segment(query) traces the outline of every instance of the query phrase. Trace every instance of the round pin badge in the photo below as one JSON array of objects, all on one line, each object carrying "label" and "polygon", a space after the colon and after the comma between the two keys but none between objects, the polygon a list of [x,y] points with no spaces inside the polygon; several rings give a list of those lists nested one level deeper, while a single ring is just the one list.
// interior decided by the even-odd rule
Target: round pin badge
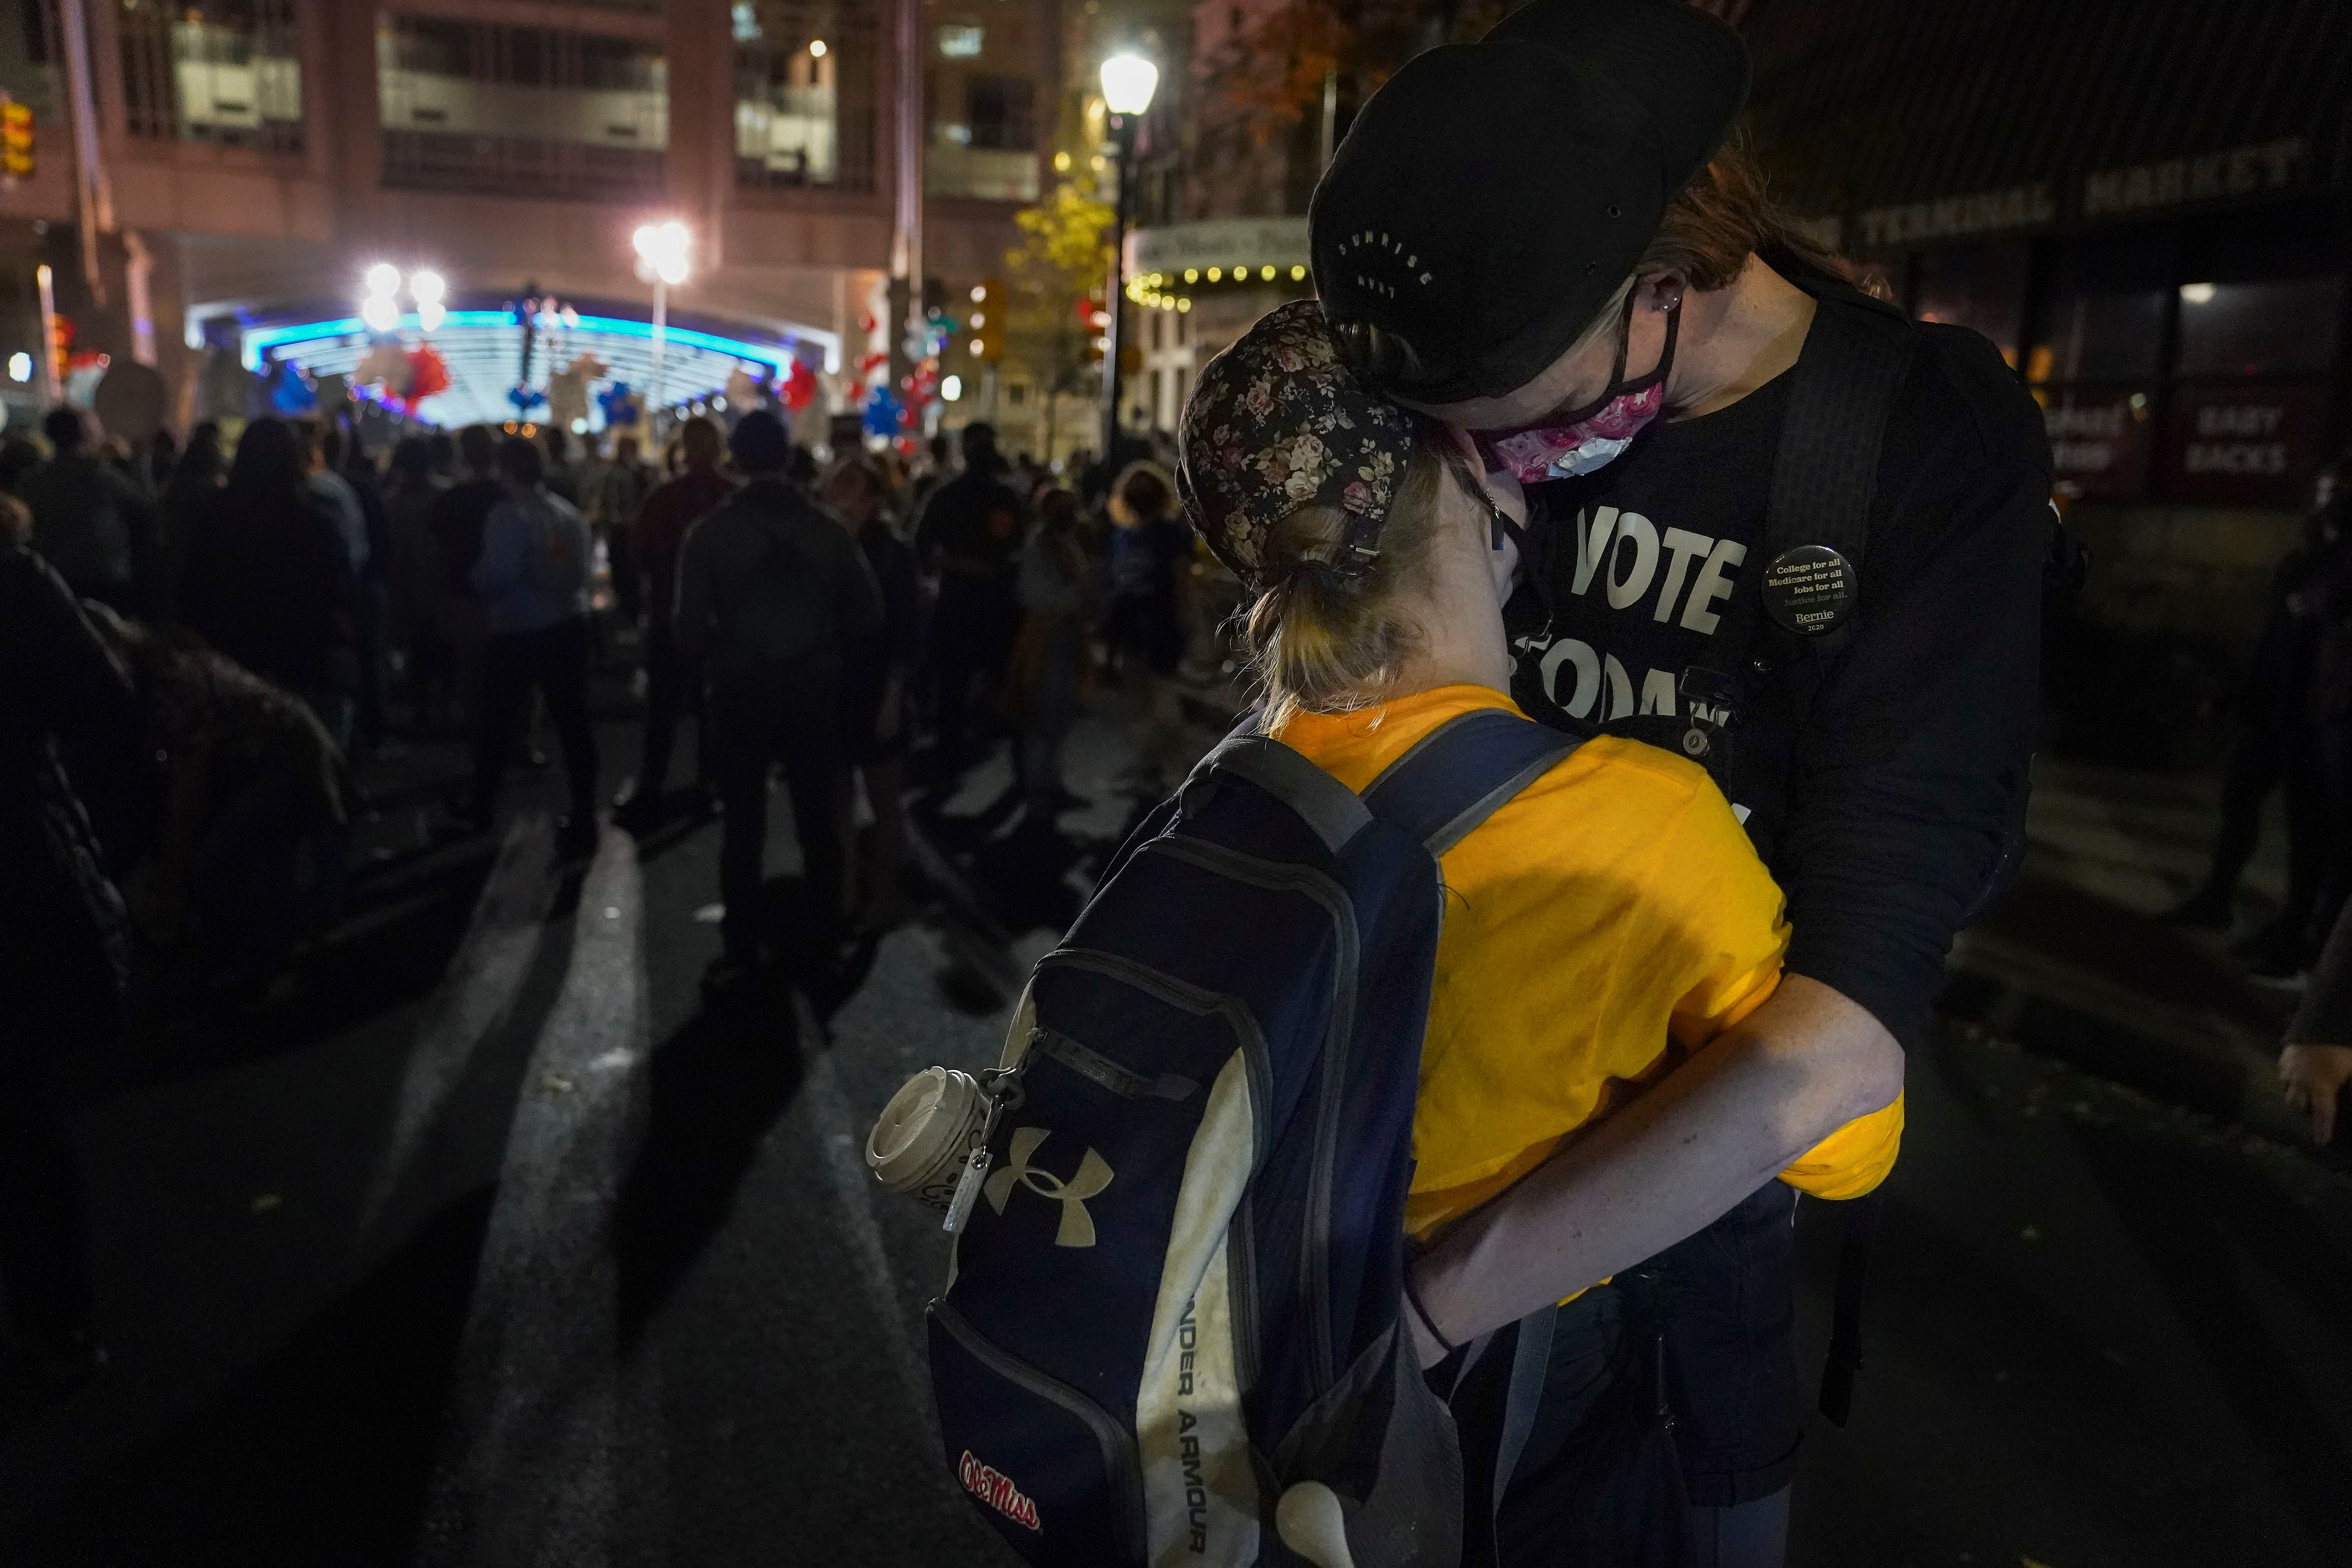
[{"label": "round pin badge", "polygon": [[1765,606],[1773,620],[1787,631],[1802,636],[1821,636],[1837,628],[1851,615],[1857,597],[1858,581],[1853,566],[1837,551],[1823,544],[1797,545],[1772,559],[1762,576],[1761,590]]}]

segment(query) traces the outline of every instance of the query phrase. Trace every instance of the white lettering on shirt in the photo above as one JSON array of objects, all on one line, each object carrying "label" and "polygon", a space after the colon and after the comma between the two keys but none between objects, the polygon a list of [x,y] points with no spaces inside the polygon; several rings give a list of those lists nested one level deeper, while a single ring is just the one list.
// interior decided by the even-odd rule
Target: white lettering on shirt
[{"label": "white lettering on shirt", "polygon": [[1619,519],[1618,508],[1604,506],[1591,515],[1580,510],[1576,519],[1577,552],[1572,592],[1578,595],[1583,595],[1614,539]]},{"label": "white lettering on shirt", "polygon": [[1632,686],[1627,671],[1613,654],[1604,657],[1604,668],[1610,700],[1603,721],[1625,716],[1633,711]]},{"label": "white lettering on shirt", "polygon": [[1665,578],[1657,601],[1654,619],[1662,624],[1668,621],[1684,584],[1691,559],[1695,556],[1705,557],[1715,542],[1712,538],[1677,527],[1668,527],[1664,535],[1664,544],[1668,555]]},{"label": "white lettering on shirt", "polygon": [[1675,682],[1672,675],[1667,671],[1652,668],[1645,674],[1639,711],[1643,714],[1654,713],[1671,717],[1676,712]]},{"label": "white lettering on shirt", "polygon": [[1708,637],[1716,633],[1720,618],[1710,607],[1715,602],[1729,595],[1733,586],[1727,574],[1728,570],[1745,562],[1746,545],[1726,538],[1717,542],[1693,586],[1680,619],[1682,627]]},{"label": "white lettering on shirt", "polygon": [[[1659,553],[1659,537],[1654,525],[1645,516],[1627,510],[1619,516],[1616,531],[1617,542],[1612,549],[1605,597],[1612,609],[1623,610],[1637,602],[1645,595],[1654,577]],[[1626,554],[1623,545],[1632,543],[1632,564],[1621,577],[1618,573]]]},{"label": "white lettering on shirt", "polygon": [[[1550,700],[1575,718],[1584,718],[1591,714],[1601,685],[1601,667],[1598,655],[1590,646],[1574,638],[1560,638],[1546,652],[1539,667],[1546,694]],[[1558,690],[1557,682],[1562,662],[1573,662],[1577,678],[1572,692],[1565,698]]]}]

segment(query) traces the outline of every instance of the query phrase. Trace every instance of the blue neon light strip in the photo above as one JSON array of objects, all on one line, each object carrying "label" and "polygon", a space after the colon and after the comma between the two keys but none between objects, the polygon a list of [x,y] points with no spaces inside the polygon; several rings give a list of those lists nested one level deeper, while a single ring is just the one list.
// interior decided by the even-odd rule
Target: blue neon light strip
[{"label": "blue neon light strip", "polygon": [[[268,351],[373,331],[361,319],[353,318],[247,330],[242,336],[242,357],[247,369],[257,371]],[[794,357],[792,346],[767,346],[670,325],[663,334],[668,342],[768,364],[781,374],[788,370]],[[650,340],[654,332],[650,322],[629,319],[583,315],[578,318],[578,326],[559,329],[567,331],[597,332]],[[520,326],[509,310],[447,310],[441,329],[489,329]],[[414,312],[402,316],[401,329],[423,331]],[[825,338],[811,333],[812,341],[831,348]]]}]

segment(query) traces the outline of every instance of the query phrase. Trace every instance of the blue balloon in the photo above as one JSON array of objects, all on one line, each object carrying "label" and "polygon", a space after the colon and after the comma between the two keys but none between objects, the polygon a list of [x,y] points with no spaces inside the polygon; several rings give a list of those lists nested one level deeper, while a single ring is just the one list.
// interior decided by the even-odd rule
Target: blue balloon
[{"label": "blue balloon", "polygon": [[279,362],[272,374],[269,385],[269,400],[272,410],[279,415],[297,416],[314,412],[318,405],[316,390],[299,367],[289,362]]},{"label": "blue balloon", "polygon": [[519,384],[509,391],[508,397],[519,413],[528,415],[532,409],[545,405],[547,400],[544,394],[526,384]]},{"label": "blue balloon", "polygon": [[878,386],[870,391],[864,408],[863,429],[868,435],[892,438],[901,434],[900,418],[903,405],[898,398],[887,388]]},{"label": "blue balloon", "polygon": [[627,384],[615,382],[597,395],[597,400],[604,412],[607,426],[628,426],[638,423],[642,416],[641,402]]}]

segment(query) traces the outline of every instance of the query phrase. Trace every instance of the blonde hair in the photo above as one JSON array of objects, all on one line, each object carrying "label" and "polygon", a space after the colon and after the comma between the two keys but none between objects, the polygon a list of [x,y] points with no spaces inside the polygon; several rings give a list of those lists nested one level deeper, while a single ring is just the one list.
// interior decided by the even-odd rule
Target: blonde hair
[{"label": "blonde hair", "polygon": [[1351,515],[1328,503],[1303,506],[1283,516],[1271,529],[1258,580],[1266,584],[1245,612],[1244,637],[1254,672],[1265,691],[1266,726],[1274,731],[1300,712],[1336,713],[1369,708],[1387,699],[1402,664],[1419,644],[1420,628],[1401,607],[1404,590],[1425,584],[1439,522],[1444,477],[1451,464],[1441,437],[1423,430],[1378,532],[1379,555],[1362,576],[1348,577],[1334,568]]}]

